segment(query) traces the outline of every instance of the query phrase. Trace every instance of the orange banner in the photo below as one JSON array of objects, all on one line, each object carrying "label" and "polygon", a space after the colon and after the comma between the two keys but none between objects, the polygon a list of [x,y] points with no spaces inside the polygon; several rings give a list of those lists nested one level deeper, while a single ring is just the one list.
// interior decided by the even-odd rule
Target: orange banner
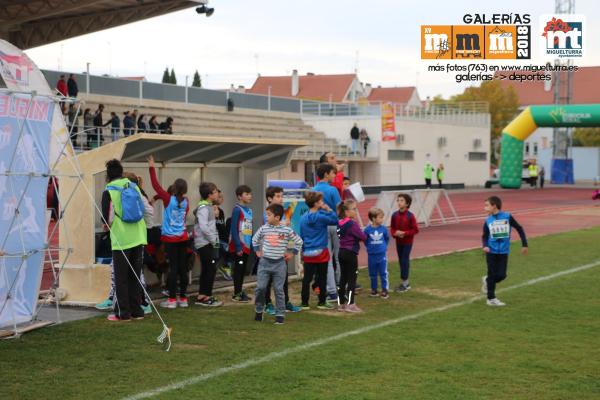
[{"label": "orange banner", "polygon": [[382,135],[382,141],[392,141],[396,139],[395,113],[395,107],[393,103],[382,103],[381,106]]}]

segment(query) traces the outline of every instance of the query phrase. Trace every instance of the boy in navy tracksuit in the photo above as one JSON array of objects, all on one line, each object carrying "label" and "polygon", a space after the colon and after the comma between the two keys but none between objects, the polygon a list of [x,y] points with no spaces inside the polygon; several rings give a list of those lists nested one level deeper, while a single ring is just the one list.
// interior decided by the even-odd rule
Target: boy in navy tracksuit
[{"label": "boy in navy tracksuit", "polygon": [[380,208],[370,208],[368,215],[371,224],[364,229],[367,239],[365,243],[368,255],[368,270],[371,283],[371,297],[378,297],[378,277],[380,278],[382,291],[380,296],[384,299],[389,298],[388,291],[387,248],[390,237],[387,228],[383,225],[384,213]]},{"label": "boy in navy tracksuit", "polygon": [[504,306],[505,304],[495,297],[495,292],[496,284],[506,279],[508,257],[510,249],[510,242],[511,228],[515,228],[520,236],[523,254],[528,254],[528,245],[526,236],[522,227],[509,212],[501,211],[502,206],[502,202],[500,198],[496,196],[491,196],[485,202],[484,209],[488,215],[486,220],[483,225],[483,231],[482,242],[483,250],[486,254],[487,268],[487,276],[482,277],[482,292],[487,293],[487,305],[492,306]]},{"label": "boy in navy tracksuit", "polygon": [[310,285],[315,274],[320,289],[318,309],[331,309],[335,308],[326,302],[326,293],[327,271],[330,254],[328,248],[328,226],[337,225],[338,221],[337,215],[323,202],[323,193],[310,191],[305,194],[305,201],[310,210],[302,216],[300,224],[300,236],[303,241],[303,248],[302,253],[304,265],[304,275],[302,285],[302,309],[310,309],[309,303],[310,289]]}]

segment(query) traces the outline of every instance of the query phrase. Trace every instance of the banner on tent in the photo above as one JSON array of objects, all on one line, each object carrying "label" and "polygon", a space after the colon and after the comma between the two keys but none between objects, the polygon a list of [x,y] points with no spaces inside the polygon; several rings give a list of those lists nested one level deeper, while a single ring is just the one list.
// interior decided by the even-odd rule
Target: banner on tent
[{"label": "banner on tent", "polygon": [[54,105],[49,99],[40,97],[32,100],[31,95],[23,94],[0,94],[0,245],[3,251],[12,256],[0,257],[0,327],[30,321],[35,310],[40,284],[45,245],[47,236],[45,208],[48,183],[48,164]]}]

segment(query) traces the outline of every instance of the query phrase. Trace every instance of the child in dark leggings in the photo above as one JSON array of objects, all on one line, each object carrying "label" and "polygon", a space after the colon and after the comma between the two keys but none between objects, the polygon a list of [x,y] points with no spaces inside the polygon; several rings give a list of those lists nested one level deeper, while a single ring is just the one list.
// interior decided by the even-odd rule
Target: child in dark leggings
[{"label": "child in dark leggings", "polygon": [[[160,303],[161,307],[167,308],[188,307],[187,291],[188,281],[188,256],[189,238],[185,223],[187,214],[189,210],[189,202],[187,198],[187,181],[177,178],[171,187],[171,193],[164,190],[159,183],[155,169],[153,156],[148,156],[151,183],[158,196],[163,202],[164,207],[161,234],[161,240],[164,244],[169,261],[168,289],[169,295],[168,299]],[[176,288],[179,277],[179,290]]]}]

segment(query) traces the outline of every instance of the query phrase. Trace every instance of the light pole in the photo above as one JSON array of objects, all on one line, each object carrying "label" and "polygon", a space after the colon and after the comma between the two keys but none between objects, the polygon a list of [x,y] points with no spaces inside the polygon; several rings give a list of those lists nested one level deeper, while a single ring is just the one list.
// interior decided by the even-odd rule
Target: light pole
[{"label": "light pole", "polygon": [[90,62],[87,62],[86,65],[86,94],[89,95],[90,91]]}]

